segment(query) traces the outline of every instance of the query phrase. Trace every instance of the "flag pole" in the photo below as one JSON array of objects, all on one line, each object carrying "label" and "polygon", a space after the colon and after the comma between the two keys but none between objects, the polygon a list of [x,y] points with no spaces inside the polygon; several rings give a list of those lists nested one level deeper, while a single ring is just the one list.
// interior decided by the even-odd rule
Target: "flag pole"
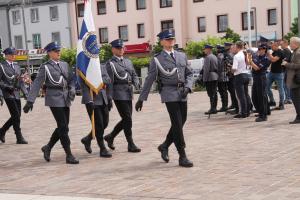
[{"label": "flag pole", "polygon": [[[92,128],[92,138],[95,139],[95,122],[94,111],[94,107],[93,109],[91,118]],[[93,100],[93,92],[91,88],[90,90],[90,94],[92,102]]]}]

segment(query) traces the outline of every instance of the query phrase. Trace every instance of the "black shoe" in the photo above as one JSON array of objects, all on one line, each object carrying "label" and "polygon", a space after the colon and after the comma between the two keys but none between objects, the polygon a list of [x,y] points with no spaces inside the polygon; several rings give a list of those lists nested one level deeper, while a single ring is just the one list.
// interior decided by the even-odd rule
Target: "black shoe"
[{"label": "black shoe", "polygon": [[135,153],[141,152],[141,149],[137,147],[133,142],[132,144],[128,144],[128,152]]},{"label": "black shoe", "polygon": [[72,155],[68,155],[66,158],[66,163],[69,164],[79,164],[79,160],[78,160]]},{"label": "black shoe", "polygon": [[28,143],[24,138],[22,135],[23,134],[17,134],[17,139],[16,144],[28,144]]},{"label": "black shoe", "polygon": [[259,117],[255,119],[255,122],[262,122],[267,121],[267,118],[265,117]]},{"label": "black shoe", "polygon": [[219,112],[225,112],[229,109],[227,107],[223,107],[218,110],[216,111]]},{"label": "black shoe", "polygon": [[162,143],[161,145],[158,146],[158,149],[161,153],[161,157],[167,164],[169,162],[168,149],[163,147]]},{"label": "black shoe", "polygon": [[300,119],[296,119],[293,121],[288,123],[291,124],[300,124]]},{"label": "black shoe", "polygon": [[182,159],[180,156],[179,161],[179,166],[188,168],[193,167],[193,163],[189,160],[188,161],[187,157],[183,157]]},{"label": "black shoe", "polygon": [[100,157],[109,158],[113,157],[112,156],[112,154],[105,148],[106,149],[101,149],[100,152]]},{"label": "black shoe", "polygon": [[231,110],[235,108],[232,104],[231,106],[228,107],[228,110]]},{"label": "black shoe", "polygon": [[114,143],[113,145],[114,140],[110,135],[106,135],[104,138],[104,139],[107,143],[108,147],[113,150],[115,150],[115,148]]},{"label": "black shoe", "polygon": [[41,148],[41,149],[44,155],[44,159],[48,162],[50,162],[51,159],[50,158],[51,149],[50,148],[48,145],[46,145]]},{"label": "black shoe", "polygon": [[284,110],[284,104],[279,104],[279,106],[273,109],[276,110]]},{"label": "black shoe", "polygon": [[5,143],[5,133],[0,127],[0,141],[3,143]]},{"label": "black shoe", "polygon": [[91,144],[91,142],[89,138],[85,137],[81,139],[81,142],[84,146],[86,151],[90,154],[92,153]]},{"label": "black shoe", "polygon": [[245,114],[238,114],[234,116],[234,120],[235,119],[247,118],[247,115]]},{"label": "black shoe", "polygon": [[272,107],[270,106],[275,107],[276,106],[276,102],[269,102],[269,106]]},{"label": "black shoe", "polygon": [[210,109],[209,111],[205,112],[205,115],[216,114],[217,114],[217,110],[215,109]]}]

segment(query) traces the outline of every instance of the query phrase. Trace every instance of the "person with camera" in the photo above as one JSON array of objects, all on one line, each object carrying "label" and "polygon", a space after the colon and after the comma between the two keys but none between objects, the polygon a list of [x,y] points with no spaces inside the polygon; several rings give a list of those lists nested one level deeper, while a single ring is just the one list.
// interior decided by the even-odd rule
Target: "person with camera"
[{"label": "person with camera", "polygon": [[293,51],[292,57],[290,62],[284,61],[282,62],[282,66],[284,66],[287,72],[287,77],[286,82],[287,86],[291,89],[291,95],[292,101],[296,111],[296,117],[294,121],[290,122],[290,124],[300,124],[300,38],[298,37],[292,37],[290,40],[290,46]]},{"label": "person with camera", "polygon": [[253,55],[254,56],[249,59],[249,63],[252,69],[253,82],[252,91],[252,101],[254,105],[254,106],[258,112],[258,116],[255,121],[260,122],[267,121],[267,116],[270,112],[270,109],[268,103],[268,98],[266,92],[267,84],[266,73],[268,68],[270,64],[270,62],[266,54],[267,49],[266,45],[263,44],[258,47],[258,50],[257,54],[253,54]]}]

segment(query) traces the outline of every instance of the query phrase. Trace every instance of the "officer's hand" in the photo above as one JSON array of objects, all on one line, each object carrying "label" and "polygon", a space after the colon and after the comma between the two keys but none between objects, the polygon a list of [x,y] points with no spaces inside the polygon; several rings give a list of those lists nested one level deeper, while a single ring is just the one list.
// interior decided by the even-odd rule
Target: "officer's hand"
[{"label": "officer's hand", "polygon": [[23,108],[24,113],[28,113],[31,109],[32,112],[33,107],[33,103],[32,102],[28,102],[27,100],[27,102]]},{"label": "officer's hand", "polygon": [[108,112],[109,111],[113,108],[113,104],[111,99],[108,100],[108,106],[107,104],[108,108]]},{"label": "officer's hand", "polygon": [[68,95],[70,100],[70,101],[74,101],[76,94],[74,91],[69,91]]},{"label": "officer's hand", "polygon": [[0,96],[0,106],[4,105],[3,104],[3,98],[4,97]]},{"label": "officer's hand", "polygon": [[185,87],[182,92],[182,98],[185,99],[190,91],[190,89],[186,87]]},{"label": "officer's hand", "polygon": [[88,103],[87,102],[87,106],[92,110],[96,109],[95,108],[94,102],[92,101]]},{"label": "officer's hand", "polygon": [[135,108],[137,112],[141,111],[143,106],[143,101],[138,100],[136,103]]}]

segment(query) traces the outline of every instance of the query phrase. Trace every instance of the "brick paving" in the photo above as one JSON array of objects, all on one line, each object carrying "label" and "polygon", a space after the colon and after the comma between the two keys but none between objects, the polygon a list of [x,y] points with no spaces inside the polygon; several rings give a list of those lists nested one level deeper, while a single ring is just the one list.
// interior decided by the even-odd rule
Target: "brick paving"
[{"label": "brick paving", "polygon": [[[75,166],[66,165],[64,153],[59,142],[53,150],[50,163],[44,162],[40,149],[48,140],[55,126],[55,122],[51,115],[49,108],[43,106],[44,100],[38,99],[31,114],[22,114],[22,130],[30,145],[15,145],[15,137],[11,128],[7,134],[6,143],[0,145],[0,197],[6,194],[16,194],[81,197],[128,200],[156,200],[160,199],[179,200],[229,200],[233,199],[250,200],[273,200],[300,199],[300,125],[289,125],[288,122],[294,119],[295,115],[292,105],[288,105],[284,111],[274,111],[267,122],[255,123],[253,116],[243,120],[233,120],[231,115],[220,114],[213,116],[209,120],[203,113],[208,109],[208,96],[203,92],[192,94],[190,98],[188,120],[184,130],[186,139],[188,156],[194,162],[195,168],[186,169],[178,167],[178,157],[173,145],[170,150],[170,163],[166,164],[160,158],[157,147],[163,140],[169,128],[170,122],[164,105],[160,103],[160,97],[156,94],[150,95],[141,113],[134,112],[133,132],[136,143],[142,148],[142,154],[128,154],[124,135],[120,133],[115,142],[116,148],[111,159],[99,158],[99,150],[94,140],[92,155],[86,153],[79,139],[89,131],[90,127],[84,105],[80,105],[80,97],[76,98],[71,110],[70,134],[73,152],[80,160],[80,164]],[[110,131],[119,119],[115,107],[111,113],[109,126],[106,133]],[[5,105],[0,110],[0,124],[2,125],[9,115]]]}]

